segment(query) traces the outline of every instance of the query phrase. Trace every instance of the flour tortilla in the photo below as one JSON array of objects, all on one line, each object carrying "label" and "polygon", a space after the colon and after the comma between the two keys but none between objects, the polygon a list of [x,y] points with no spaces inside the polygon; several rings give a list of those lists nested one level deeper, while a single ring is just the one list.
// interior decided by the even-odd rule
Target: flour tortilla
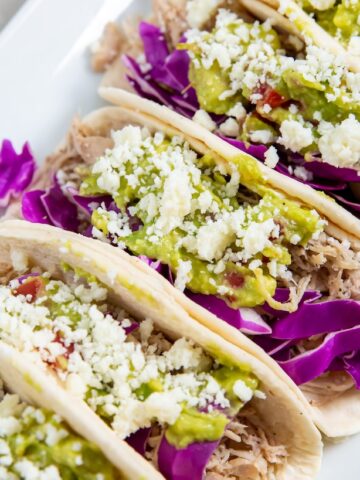
[{"label": "flour tortilla", "polygon": [[[260,381],[262,390],[266,395],[266,401],[254,398],[251,404],[255,409],[265,431],[276,436],[277,441],[286,447],[289,454],[287,462],[277,473],[276,479],[302,480],[315,478],[320,466],[322,447],[320,435],[313,423],[303,401],[278,377],[274,368],[270,368],[251,354],[227,341],[193,319],[174,297],[172,290],[168,293],[164,287],[160,276],[152,276],[149,271],[139,269],[139,262],[120,250],[101,242],[45,225],[31,224],[24,221],[12,220],[0,223],[0,240],[1,262],[9,262],[14,252],[20,252],[30,266],[35,266],[61,278],[60,263],[64,261],[72,267],[80,268],[94,275],[112,291],[112,301],[120,304],[136,317],[151,318],[157,327],[171,337],[176,338],[183,336],[191,339],[210,353],[220,354],[234,364],[248,365]],[[13,377],[18,391],[41,405],[49,404],[72,425],[74,429],[97,443],[112,461],[131,479],[142,478],[156,479],[163,477],[143,459],[122,441],[118,440],[105,424],[81,401],[71,397],[51,374],[32,365],[26,356],[0,344],[0,374],[10,381]],[[31,375],[31,382],[27,384],[24,379]]]},{"label": "flour tortilla", "polygon": [[[280,26],[291,34],[296,34],[305,40],[309,40],[315,45],[322,49],[326,50],[337,56],[341,56],[352,71],[360,72],[360,59],[351,54],[339,41],[327,32],[293,0],[286,0],[286,7],[285,14],[281,15],[278,11],[281,1],[277,0],[239,0],[253,15],[263,21],[268,19],[272,19],[275,26]],[[302,27],[295,26],[297,21]]]}]

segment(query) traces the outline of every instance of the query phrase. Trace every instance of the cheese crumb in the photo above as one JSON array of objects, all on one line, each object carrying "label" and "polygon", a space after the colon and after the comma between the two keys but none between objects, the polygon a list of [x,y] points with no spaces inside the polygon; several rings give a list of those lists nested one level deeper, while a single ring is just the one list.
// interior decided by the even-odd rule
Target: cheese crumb
[{"label": "cheese crumb", "polygon": [[360,162],[360,122],[352,115],[351,115],[339,124],[334,126],[329,124],[325,132],[321,137],[319,141],[319,150],[322,155],[323,161],[337,167],[352,167],[357,166]]},{"label": "cheese crumb", "polygon": [[184,290],[191,277],[192,266],[191,261],[180,261],[179,264],[177,271],[176,279],[174,283],[174,286],[181,291],[185,291]]},{"label": "cheese crumb", "polygon": [[280,128],[281,136],[278,142],[286,147],[285,148],[289,149],[294,152],[300,152],[304,148],[311,145],[314,139],[313,138],[312,129],[303,125],[299,122],[295,120],[286,120],[282,122]]},{"label": "cheese crumb", "polygon": [[279,160],[279,156],[275,147],[274,146],[270,146],[268,150],[265,153],[265,165],[266,165],[270,168],[275,168]]},{"label": "cheese crumb", "polygon": [[252,389],[246,385],[244,381],[242,380],[238,380],[234,383],[233,387],[233,391],[236,396],[243,402],[245,403],[249,402],[252,398],[254,393]]},{"label": "cheese crumb", "polygon": [[205,128],[212,132],[217,128],[216,124],[212,119],[210,115],[205,111],[201,109],[200,109],[198,110],[197,110],[193,117],[193,121],[194,121]]}]

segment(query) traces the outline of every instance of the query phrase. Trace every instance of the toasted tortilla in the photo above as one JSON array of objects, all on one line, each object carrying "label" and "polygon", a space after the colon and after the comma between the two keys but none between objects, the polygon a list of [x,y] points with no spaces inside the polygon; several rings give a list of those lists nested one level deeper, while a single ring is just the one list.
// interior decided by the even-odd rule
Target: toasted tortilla
[{"label": "toasted tortilla", "polygon": [[[239,0],[253,15],[263,21],[270,18],[276,27],[280,26],[291,34],[295,33],[303,39],[311,42],[320,48],[328,51],[337,56],[341,56],[352,71],[360,72],[360,60],[343,47],[339,41],[327,32],[293,0],[286,0],[286,6],[283,7],[285,12],[282,16],[278,10],[282,1],[276,0]],[[282,17],[283,21],[279,18]]]},{"label": "toasted tortilla", "polygon": [[[30,224],[24,221],[13,220],[0,223],[0,237],[1,263],[10,263],[14,251],[19,252],[29,265],[48,271],[56,278],[61,278],[62,271],[58,266],[64,261],[74,268],[80,268],[97,277],[112,292],[112,300],[125,308],[136,317],[151,318],[157,327],[171,337],[176,338],[183,336],[191,339],[211,354],[223,356],[236,365],[247,365],[260,381],[262,390],[266,396],[265,400],[254,398],[252,404],[265,432],[276,436],[276,440],[286,447],[289,455],[285,464],[279,468],[275,478],[297,480],[315,478],[320,465],[322,447],[320,435],[313,423],[304,403],[270,367],[251,354],[229,342],[198,322],[183,308],[174,296],[172,290],[168,292],[164,287],[161,277],[139,268],[139,261],[107,244],[45,225]],[[0,373],[25,397],[41,405],[51,405],[78,432],[97,443],[112,462],[117,465],[128,479],[145,478],[154,479],[162,477],[153,467],[116,436],[83,402],[70,396],[63,385],[48,371],[34,366],[29,358],[5,345],[0,345]]]}]

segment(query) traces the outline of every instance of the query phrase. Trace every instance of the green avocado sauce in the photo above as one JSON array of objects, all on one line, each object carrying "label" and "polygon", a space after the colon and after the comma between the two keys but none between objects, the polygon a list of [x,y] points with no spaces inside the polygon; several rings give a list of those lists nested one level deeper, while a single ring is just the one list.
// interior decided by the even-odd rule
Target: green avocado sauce
[{"label": "green avocado sauce", "polygon": [[346,46],[351,38],[360,34],[360,26],[359,22],[360,8],[360,0],[338,0],[329,8],[322,10],[317,9],[310,0],[305,0],[303,3],[304,10],[309,13],[312,14],[317,23],[329,33],[337,38]]},{"label": "green avocado sauce", "polygon": [[219,440],[223,435],[229,420],[224,414],[218,412],[208,413],[204,413],[192,408],[184,409],[174,424],[168,427],[165,434],[168,441],[179,449],[185,448],[192,443],[209,441],[208,442]]},{"label": "green avocado sauce", "polygon": [[32,463],[37,468],[43,470],[51,466],[56,467],[62,480],[96,480],[100,478],[104,480],[113,480],[121,478],[114,468],[97,447],[71,430],[57,415],[40,408],[26,407],[18,419],[19,423],[16,433],[2,437],[11,450],[12,464],[7,467],[9,473],[18,475],[17,462],[25,460]]},{"label": "green avocado sauce", "polygon": [[219,366],[218,369],[211,371],[212,376],[226,393],[227,398],[230,400],[230,408],[225,412],[214,409],[209,412],[201,412],[193,408],[185,407],[174,424],[168,427],[165,434],[169,443],[180,449],[185,448],[192,443],[208,441],[215,441],[222,438],[225,429],[232,417],[240,411],[244,405],[234,393],[234,385],[238,380],[242,380],[251,390],[255,391],[258,387],[259,383],[255,376],[244,370],[231,366]]},{"label": "green avocado sauce", "polygon": [[[115,193],[99,187],[99,173],[92,173],[83,183],[81,189],[83,195],[111,194],[123,216],[127,214],[127,209],[135,208],[137,216],[143,224],[135,231],[128,230],[116,239],[135,255],[144,255],[168,265],[175,274],[184,262],[190,262],[191,268],[186,285],[192,292],[221,296],[232,308],[245,307],[254,307],[262,304],[275,293],[277,282],[269,270],[267,263],[273,261],[285,267],[291,264],[291,257],[288,249],[291,243],[304,245],[322,228],[317,213],[301,206],[297,202],[285,198],[268,185],[262,175],[256,160],[244,154],[232,159],[231,170],[239,175],[241,187],[247,189],[242,196],[228,190],[229,175],[217,169],[215,161],[209,154],[196,159],[194,151],[190,151],[194,159],[193,165],[199,174],[200,181],[193,186],[193,202],[206,193],[222,215],[229,214],[244,208],[244,230],[254,223],[260,224],[272,220],[279,225],[281,232],[279,239],[275,239],[253,258],[260,265],[257,271],[249,267],[250,259],[241,263],[228,259],[220,269],[214,269],[215,263],[201,257],[193,247],[186,245],[189,238],[188,231],[181,225],[158,237],[154,241],[152,233],[156,222],[160,215],[159,211],[149,219],[148,205],[143,206],[142,199],[147,193],[161,198],[165,191],[166,176],[162,176],[153,155],[146,153],[142,154],[137,158],[136,163],[126,162],[121,167],[123,173],[115,169],[119,177],[119,186]],[[114,213],[101,208],[93,211],[91,221],[95,228],[106,236],[110,233],[109,229]],[[184,224],[191,224],[196,231],[209,223],[209,214],[198,209],[185,216]],[[154,155],[164,155],[171,148],[170,139],[165,138],[161,144],[156,146]],[[235,253],[241,250],[241,245],[236,243],[236,234],[230,234],[226,241]],[[141,171],[137,178],[137,185],[130,181],[134,168]],[[186,151],[186,146],[178,147],[179,151]],[[249,195],[254,197],[253,202],[248,202]],[[156,186],[153,178],[157,179]]]},{"label": "green avocado sauce", "polygon": [[[324,60],[314,59],[314,52],[309,49],[297,58],[291,50],[287,54],[286,45],[281,44],[281,38],[275,30],[264,25],[255,26],[238,19],[229,22],[226,26],[215,26],[211,32],[200,32],[198,36],[178,45],[178,49],[188,50],[190,57],[190,83],[196,91],[200,107],[210,113],[231,115],[230,111],[237,103],[241,103],[247,110],[247,117],[240,121],[241,132],[239,138],[246,142],[252,143],[273,144],[281,137],[281,125],[286,120],[294,120],[312,129],[313,144],[295,150],[305,155],[309,152],[317,152],[318,142],[321,136],[320,120],[336,125],[352,115],[360,119],[360,104],[352,97],[353,89],[345,71],[335,87],[325,74],[321,80],[310,79],[308,72],[317,68],[316,63]],[[335,29],[348,39],[352,35],[359,35],[360,27],[358,20],[360,13],[360,0],[353,2],[343,0],[328,11],[315,11],[320,24],[324,22],[333,24]],[[220,66],[218,58],[207,58],[208,52],[222,44],[223,39],[226,33],[237,37],[235,44],[239,51],[226,65]],[[252,60],[251,67],[245,64],[245,75],[242,71],[241,64],[244,54],[254,55],[250,52],[258,42],[262,42],[261,52],[257,53],[259,61]],[[258,83],[249,81],[250,74],[260,79]],[[255,132],[267,132],[268,136],[256,137]],[[335,67],[324,63],[320,68],[327,70]],[[259,100],[254,100],[254,95],[260,95]],[[275,66],[271,69],[266,66],[271,63]],[[261,61],[263,55],[267,56],[266,61]],[[309,68],[303,67],[308,62]]]}]

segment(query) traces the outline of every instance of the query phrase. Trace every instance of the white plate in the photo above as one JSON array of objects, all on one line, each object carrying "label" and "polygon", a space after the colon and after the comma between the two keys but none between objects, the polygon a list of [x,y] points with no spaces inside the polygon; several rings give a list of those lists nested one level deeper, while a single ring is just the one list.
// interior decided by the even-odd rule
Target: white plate
[{"label": "white plate", "polygon": [[[51,152],[64,135],[71,119],[75,113],[83,114],[103,104],[97,96],[96,91],[100,78],[92,73],[89,67],[89,47],[99,36],[105,23],[118,17],[141,12],[148,8],[149,0],[130,0],[29,0],[0,36],[0,137],[12,139],[19,148],[25,140],[29,140],[39,162]],[[323,468],[319,480],[360,480],[360,436],[344,440],[341,444],[326,446]]]}]

